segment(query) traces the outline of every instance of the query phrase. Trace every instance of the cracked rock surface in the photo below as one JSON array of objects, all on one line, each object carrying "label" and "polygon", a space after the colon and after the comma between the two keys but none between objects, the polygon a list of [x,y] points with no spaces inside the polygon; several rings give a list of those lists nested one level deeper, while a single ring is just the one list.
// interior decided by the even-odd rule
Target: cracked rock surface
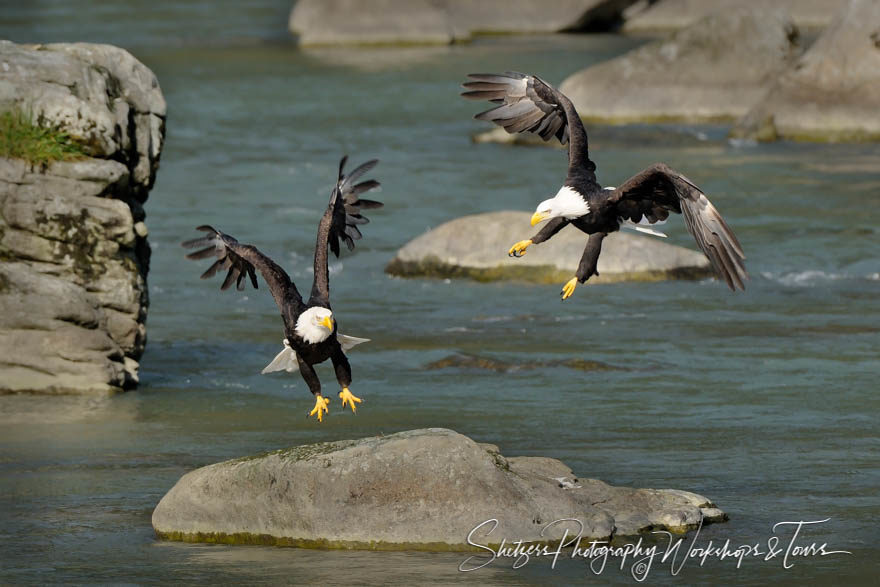
[{"label": "cracked rock surface", "polygon": [[[727,516],[706,498],[683,490],[617,488],[598,480],[578,477],[562,461],[543,457],[504,457],[495,445],[481,444],[452,430],[436,428],[407,431],[392,435],[300,446],[210,465],[185,474],[162,499],[152,514],[153,527],[161,538],[194,542],[253,543],[313,547],[395,550],[469,550],[475,544],[490,545],[519,540],[548,541],[580,533],[583,538],[602,540],[659,529],[683,533],[701,523],[724,521]],[[554,523],[567,517],[576,521]]]},{"label": "cracked rock surface", "polygon": [[154,182],[164,136],[166,105],[154,74],[125,50],[108,45],[84,44],[21,45],[0,40],[0,112],[18,108],[45,126],[61,129],[84,146],[88,158],[36,166],[17,159],[0,158],[0,349],[0,392],[105,393],[132,387],[137,383],[138,360],[146,343],[145,323],[148,300],[146,282],[150,253],[143,205]]}]

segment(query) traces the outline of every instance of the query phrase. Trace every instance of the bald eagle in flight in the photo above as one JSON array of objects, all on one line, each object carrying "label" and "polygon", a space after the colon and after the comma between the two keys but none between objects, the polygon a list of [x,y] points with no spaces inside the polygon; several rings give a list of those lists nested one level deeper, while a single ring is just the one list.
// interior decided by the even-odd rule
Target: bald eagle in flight
[{"label": "bald eagle in flight", "polygon": [[689,179],[662,163],[652,165],[615,188],[602,188],[596,180],[596,164],[589,159],[587,135],[582,122],[572,103],[566,96],[538,77],[516,72],[500,74],[469,74],[470,81],[463,84],[465,98],[491,101],[499,105],[475,115],[476,119],[494,122],[510,133],[533,132],[546,141],[555,136],[563,145],[569,143],[568,177],[555,196],[540,203],[531,219],[532,226],[546,220],[547,224],[533,238],[515,243],[507,253],[513,257],[522,257],[530,245],[544,242],[570,223],[590,236],[575,276],[564,285],[561,294],[563,301],[571,296],[577,284],[586,282],[592,274],[598,275],[597,264],[602,242],[608,233],[627,227],[659,236],[666,236],[649,226],[665,221],[671,211],[683,214],[686,226],[718,275],[725,280],[731,290],[742,289],[748,277],[744,265],[744,253],[736,237],[704,193]]},{"label": "bald eagle in flight", "polygon": [[361,199],[360,195],[380,185],[376,180],[356,181],[377,164],[379,160],[371,160],[361,165],[346,176],[343,172],[347,156],[340,161],[337,183],[331,193],[329,204],[318,225],[314,264],[314,279],[310,297],[305,303],[294,283],[282,268],[252,245],[241,244],[234,238],[206,225],[196,228],[208,235],[181,243],[186,248],[205,248],[189,254],[187,258],[197,260],[212,257],[218,258],[200,277],[207,280],[223,268],[228,270],[220,289],[225,290],[235,283],[238,290],[244,290],[247,277],[254,288],[258,287],[255,270],[259,271],[269,288],[280,311],[284,326],[284,348],[261,373],[283,370],[290,372],[299,370],[315,399],[315,406],[308,415],[316,415],[321,422],[330,400],[321,395],[321,385],[313,366],[328,359],[332,361],[341,390],[342,408],[349,404],[353,412],[362,400],[350,393],[351,369],[344,351],[368,340],[339,334],[330,304],[328,261],[328,247],[338,258],[340,250],[339,241],[344,241],[350,251],[354,249],[354,241],[362,237],[357,225],[369,222],[360,210],[379,208],[384,204],[373,200]]}]

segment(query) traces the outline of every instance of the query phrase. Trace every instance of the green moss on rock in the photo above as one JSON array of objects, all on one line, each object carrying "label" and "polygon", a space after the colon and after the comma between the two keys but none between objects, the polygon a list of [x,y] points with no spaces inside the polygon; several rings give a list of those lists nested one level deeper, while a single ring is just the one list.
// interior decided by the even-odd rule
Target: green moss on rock
[{"label": "green moss on rock", "polygon": [[[376,541],[356,541],[278,537],[265,534],[256,534],[245,532],[228,534],[220,532],[196,532],[190,533],[175,531],[166,532],[155,530],[157,538],[162,540],[192,543],[202,543],[236,545],[254,545],[336,550],[409,551],[448,552],[476,552],[484,550],[465,544],[452,544],[441,542],[398,542]],[[500,548],[500,543],[486,545],[494,549]],[[547,542],[555,545],[557,542]]]},{"label": "green moss on rock", "polygon": [[[506,280],[545,284],[553,284],[567,282],[571,277],[571,271],[560,269],[553,265],[499,265],[495,267],[480,268],[453,265],[445,263],[435,256],[429,256],[419,261],[405,261],[395,257],[385,268],[386,273],[401,277],[458,278],[470,279],[481,282],[490,282]],[[598,276],[593,276],[586,284],[617,283],[626,281],[645,282],[654,282],[672,279],[702,279],[712,275],[710,267],[677,267],[669,270],[654,270],[614,273],[605,272]]]},{"label": "green moss on rock", "polygon": [[80,159],[86,156],[84,147],[67,133],[57,128],[47,127],[34,122],[32,116],[19,109],[0,113],[0,156],[24,160],[35,166],[44,167],[54,161],[60,161]]}]

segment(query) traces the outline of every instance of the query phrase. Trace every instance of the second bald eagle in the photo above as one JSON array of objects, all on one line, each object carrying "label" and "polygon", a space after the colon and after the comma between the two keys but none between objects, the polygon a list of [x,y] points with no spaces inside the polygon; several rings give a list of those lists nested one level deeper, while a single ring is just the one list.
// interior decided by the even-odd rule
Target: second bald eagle
[{"label": "second bald eagle", "polygon": [[538,77],[515,72],[500,74],[468,74],[472,81],[462,84],[467,90],[462,96],[472,99],[485,99],[499,105],[474,117],[493,122],[510,133],[533,132],[545,140],[555,137],[563,144],[569,143],[568,176],[555,197],[541,202],[532,217],[531,225],[547,220],[547,225],[530,239],[515,243],[509,251],[509,256],[522,257],[530,245],[544,242],[570,223],[590,235],[575,276],[564,285],[561,295],[563,300],[571,296],[577,284],[586,282],[592,274],[598,275],[597,263],[604,237],[624,225],[634,225],[646,232],[655,233],[647,225],[665,220],[671,211],[683,214],[686,226],[718,275],[725,280],[731,290],[742,289],[748,277],[744,265],[744,253],[735,235],[702,191],[690,180],[662,163],[654,164],[615,188],[602,188],[595,179],[596,164],[589,159],[587,136],[582,122],[569,98]]}]

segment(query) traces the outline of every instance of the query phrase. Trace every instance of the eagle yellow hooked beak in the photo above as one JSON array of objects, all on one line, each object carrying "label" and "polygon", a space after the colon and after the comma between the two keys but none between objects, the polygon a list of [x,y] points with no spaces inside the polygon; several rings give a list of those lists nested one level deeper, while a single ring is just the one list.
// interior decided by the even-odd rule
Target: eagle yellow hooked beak
[{"label": "eagle yellow hooked beak", "polygon": [[531,218],[531,225],[534,226],[539,223],[545,220],[549,215],[548,213],[544,212],[540,212],[538,211],[533,214]]},{"label": "eagle yellow hooked beak", "polygon": [[321,325],[325,327],[330,331],[332,332],[333,328],[333,321],[331,317],[329,316],[325,316],[320,322]]}]

